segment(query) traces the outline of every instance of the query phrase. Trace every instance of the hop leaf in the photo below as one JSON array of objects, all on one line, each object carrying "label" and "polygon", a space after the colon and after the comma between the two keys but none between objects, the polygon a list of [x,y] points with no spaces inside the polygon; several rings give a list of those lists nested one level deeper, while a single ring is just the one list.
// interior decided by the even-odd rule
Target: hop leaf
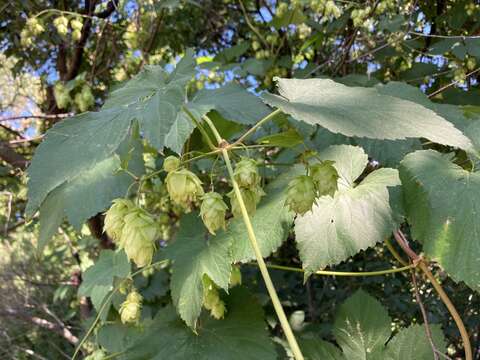
[{"label": "hop leaf", "polygon": [[315,186],[313,179],[309,176],[305,175],[300,175],[292,180],[288,185],[286,202],[285,203],[291,210],[297,213],[302,215],[311,210],[313,204],[315,200],[316,195]]},{"label": "hop leaf", "polygon": [[215,192],[207,192],[202,198],[202,203],[200,209],[200,215],[205,225],[211,234],[215,235],[215,231],[221,228],[225,229],[225,213],[228,208],[220,194]]},{"label": "hop leaf", "polygon": [[[240,191],[246,208],[249,215],[253,216],[256,210],[256,206],[260,200],[265,194],[263,190],[260,186],[256,186],[254,189],[240,188]],[[242,218],[242,214],[238,199],[233,189],[231,192],[227,194],[229,196],[233,215],[237,218]]]},{"label": "hop leaf", "polygon": [[125,324],[130,323],[136,323],[140,319],[142,303],[143,299],[141,295],[136,291],[131,291],[127,296],[126,300],[121,304],[120,309],[121,322]]},{"label": "hop leaf", "polygon": [[120,241],[123,245],[126,253],[129,259],[133,260],[138,267],[142,267],[147,265],[151,262],[155,248],[155,240],[158,236],[159,232],[159,227],[152,217],[142,209],[138,208],[133,208],[124,218],[125,225],[124,225]]},{"label": "hop leaf", "polygon": [[163,165],[164,170],[168,172],[170,172],[174,171],[178,169],[180,165],[180,161],[178,157],[174,156],[167,156],[169,157],[165,158]]},{"label": "hop leaf", "polygon": [[170,172],[167,176],[165,181],[166,181],[167,190],[172,201],[189,211],[191,210],[192,204],[196,202],[198,198],[204,194],[200,179],[193,173],[186,169],[181,169]]},{"label": "hop leaf", "polygon": [[315,164],[310,167],[310,174],[316,186],[319,196],[330,195],[332,197],[337,189],[337,181],[339,176],[334,166],[333,167],[334,162],[332,161],[326,160],[319,163]]},{"label": "hop leaf", "polygon": [[257,186],[260,181],[260,176],[258,172],[257,164],[255,160],[247,158],[243,158],[242,160],[237,163],[234,172],[234,177],[240,187],[253,189]]},{"label": "hop leaf", "polygon": [[124,219],[125,217],[135,206],[133,202],[129,200],[120,198],[113,200],[113,204],[110,208],[105,214],[104,226],[104,230],[107,234],[110,237],[117,243],[120,248],[124,248],[124,244],[121,241],[121,237],[123,229],[125,224]]}]

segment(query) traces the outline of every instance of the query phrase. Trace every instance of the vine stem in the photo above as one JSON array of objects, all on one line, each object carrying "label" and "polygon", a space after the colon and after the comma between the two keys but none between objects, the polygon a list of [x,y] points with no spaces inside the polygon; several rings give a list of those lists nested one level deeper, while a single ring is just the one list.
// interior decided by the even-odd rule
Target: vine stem
[{"label": "vine stem", "polygon": [[[110,301],[113,296],[119,289],[122,285],[125,279],[116,286],[108,296],[100,308],[93,322],[84,336],[76,348],[71,360],[75,360],[76,357],[79,353],[83,345],[89,337],[95,328],[99,321],[101,316],[107,307]],[[167,262],[169,260],[162,260],[152,263],[133,273],[129,276],[132,278],[141,273],[145,270],[157,265]]]},{"label": "vine stem", "polygon": [[426,275],[442,301],[447,308],[455,322],[459,331],[463,342],[465,354],[465,360],[473,360],[473,356],[469,336],[464,324],[458,312],[443,288],[438,282],[428,267],[423,258],[418,255],[410,248],[404,234],[399,230],[398,230],[393,233],[395,239],[400,246],[415,264],[416,263],[422,272]]},{"label": "vine stem", "polygon": [[[375,276],[384,275],[406,271],[415,268],[416,266],[414,263],[409,265],[398,268],[389,269],[376,271],[360,272],[353,272],[331,271],[327,271],[323,270],[312,273],[318,275],[337,276],[354,277]],[[279,265],[267,264],[266,266],[269,268],[288,271],[304,273],[305,271],[304,269]]]},{"label": "vine stem", "polygon": [[[243,134],[240,138],[230,145],[228,146],[230,147],[234,147],[240,144],[248,137],[252,134],[261,126],[265,123],[270,120],[277,115],[281,113],[281,109],[277,109],[272,112],[259,121],[251,128]],[[207,116],[203,116],[206,121],[205,117]]]},{"label": "vine stem", "polygon": [[[292,352],[296,360],[305,360],[291,328],[270,276],[257,241],[255,233],[238,184],[235,179],[232,164],[228,153],[228,149],[224,147],[222,150],[222,154],[233,186],[234,192],[237,198],[240,208],[245,226],[246,226],[249,239],[255,254],[258,265],[266,286],[268,292],[277,315]],[[224,142],[213,123],[207,116],[202,117],[210,127],[220,147]]]}]

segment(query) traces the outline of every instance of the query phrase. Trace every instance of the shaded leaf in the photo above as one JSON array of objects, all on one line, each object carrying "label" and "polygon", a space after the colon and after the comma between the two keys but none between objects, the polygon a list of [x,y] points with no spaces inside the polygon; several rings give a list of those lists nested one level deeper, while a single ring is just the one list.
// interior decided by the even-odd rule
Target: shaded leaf
[{"label": "shaded leaf", "polygon": [[216,320],[204,313],[201,318],[201,325],[198,329],[198,335],[194,334],[177,318],[173,307],[167,307],[159,311],[152,324],[146,328],[143,337],[120,358],[127,360],[141,360],[145,359],[158,360],[168,359],[175,360],[193,359],[200,360],[277,360],[275,349],[268,335],[263,318],[264,314],[262,308],[252,296],[243,288],[238,287],[233,289],[226,301],[227,314],[223,320]]},{"label": "shaded leaf", "polygon": [[200,315],[203,301],[203,286],[202,279],[204,275],[208,275],[213,282],[227,292],[230,276],[232,259],[230,252],[231,242],[224,239],[215,238],[207,239],[205,228],[198,214],[188,214],[183,217],[180,223],[180,229],[173,244],[168,247],[166,256],[174,262],[172,267],[171,290],[173,301],[181,318],[191,327],[195,328],[197,324],[197,319]]},{"label": "shaded leaf", "polygon": [[478,264],[480,257],[480,212],[478,206],[480,199],[480,172],[471,173],[452,163],[443,155],[432,150],[416,151],[406,156],[400,167],[400,175],[404,190],[404,201],[407,218],[412,227],[413,238],[420,240],[423,244],[423,249],[427,256],[436,261],[457,281],[463,281],[473,289],[480,290],[480,268]]},{"label": "shaded leaf", "polygon": [[123,251],[115,252],[111,250],[103,250],[94,265],[90,267],[84,272],[82,283],[78,291],[80,296],[86,296],[91,297],[92,302],[97,310],[99,309],[105,298],[112,289],[114,278],[124,278],[128,276],[130,272],[130,264],[126,255]]}]

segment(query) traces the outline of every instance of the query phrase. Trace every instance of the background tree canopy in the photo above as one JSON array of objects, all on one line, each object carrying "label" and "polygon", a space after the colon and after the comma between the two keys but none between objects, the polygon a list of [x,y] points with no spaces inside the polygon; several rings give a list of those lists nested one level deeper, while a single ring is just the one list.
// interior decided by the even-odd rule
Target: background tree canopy
[{"label": "background tree canopy", "polygon": [[[323,0],[278,1],[274,0],[146,0],[22,1],[4,0],[0,5],[0,324],[0,359],[69,359],[98,315],[101,322],[81,348],[82,356],[100,360],[112,355],[133,359],[171,359],[181,346],[177,359],[288,359],[282,331],[248,243],[240,241],[245,230],[235,219],[207,245],[198,230],[203,227],[200,216],[188,215],[169,198],[160,170],[166,155],[200,156],[192,168],[205,184],[229,192],[227,171],[202,153],[210,152],[204,135],[215,137],[211,130],[193,126],[188,116],[162,110],[185,108],[195,119],[208,114],[225,140],[234,140],[271,111],[266,104],[283,111],[253,135],[254,145],[242,155],[254,157],[260,165],[261,184],[267,194],[252,221],[264,224],[262,254],[275,267],[269,270],[304,355],[310,359],[431,359],[433,355],[422,325],[428,319],[436,347],[453,359],[466,358],[455,322],[424,277],[404,272],[375,277],[308,276],[280,268],[303,268],[309,274],[334,264],[337,271],[376,271],[399,265],[382,242],[406,213],[410,226],[402,225],[414,250],[438,261],[431,268],[456,307],[469,334],[474,358],[480,358],[480,307],[478,261],[480,257],[475,197],[479,192],[473,171],[478,163],[480,96],[480,6],[477,1]],[[138,272],[127,288],[136,288],[144,299],[140,326],[122,326],[117,313],[125,310],[125,295],[118,280],[131,274],[128,259],[104,231],[105,213],[113,199],[129,195],[142,177],[137,203],[158,217],[156,265]],[[327,230],[320,234],[301,230],[322,222],[324,214],[312,212],[295,219],[293,214],[282,211],[288,182],[315,156],[335,162],[339,176],[346,181],[335,200],[322,197],[315,206],[336,221],[337,238]],[[348,210],[353,214],[370,214],[372,222],[342,223],[341,214]],[[201,309],[218,310],[219,295],[229,315],[220,322]],[[413,195],[390,212],[389,200],[402,196],[398,184]],[[242,286],[229,289],[231,266],[242,274]],[[369,205],[356,209],[352,197],[374,196]],[[437,228],[451,218],[449,209],[461,215],[438,236]],[[437,239],[455,239],[449,254]],[[216,294],[217,303],[202,299],[207,288]],[[356,320],[364,333],[348,327],[349,319]],[[234,352],[216,353],[220,342]],[[358,118],[367,123],[368,129],[354,126]],[[120,175],[104,180],[105,170]],[[208,329],[195,335],[189,327]],[[158,130],[157,117],[168,124]],[[342,244],[334,249],[327,248],[332,241]],[[389,118],[391,129],[384,128],[384,118]],[[458,183],[469,183],[469,193]],[[253,338],[246,346],[240,338]],[[360,346],[354,339],[367,337]],[[177,88],[188,89],[179,97]],[[84,124],[72,130],[75,121]],[[364,308],[363,317],[354,310]]]}]

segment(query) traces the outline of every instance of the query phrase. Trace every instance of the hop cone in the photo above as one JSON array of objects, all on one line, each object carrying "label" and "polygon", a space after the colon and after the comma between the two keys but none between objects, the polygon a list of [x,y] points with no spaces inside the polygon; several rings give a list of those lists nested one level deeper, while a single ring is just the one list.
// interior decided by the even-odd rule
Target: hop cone
[{"label": "hop cone", "polygon": [[158,236],[159,232],[159,227],[153,218],[147,213],[143,209],[135,208],[125,216],[124,220],[125,224],[122,232],[121,241],[124,245],[125,251],[129,259],[133,260],[138,267],[142,267],[147,265],[151,262],[155,248],[155,240]]},{"label": "hop cone", "polygon": [[232,269],[230,277],[229,285],[230,287],[234,287],[238,285],[241,285],[242,281],[242,275],[239,267],[237,266],[232,266]]},{"label": "hop cone", "polygon": [[192,205],[198,198],[204,194],[200,179],[192,172],[186,169],[179,169],[181,170],[176,170],[169,173],[166,178],[166,182],[167,190],[172,201],[177,204],[190,211]]},{"label": "hop cone", "polygon": [[247,158],[243,158],[242,160],[237,163],[234,172],[234,177],[240,187],[254,189],[260,181],[260,177],[258,172],[257,165],[256,161],[252,159]]},{"label": "hop cone", "polygon": [[211,234],[215,235],[215,231],[221,228],[225,229],[225,213],[228,208],[220,194],[215,192],[209,192],[204,195],[202,199],[203,200],[200,209],[200,215],[205,225]]},{"label": "hop cone", "polygon": [[122,232],[125,224],[124,219],[125,217],[135,206],[133,202],[129,200],[120,198],[113,200],[113,204],[110,208],[105,215],[104,226],[104,230],[117,244],[121,248],[125,247],[123,242],[122,244],[121,238]]},{"label": "hop cone", "polygon": [[326,160],[319,163],[315,164],[310,167],[310,174],[316,186],[319,196],[330,195],[332,197],[337,189],[337,181],[339,176],[334,166],[333,167],[334,162]]},{"label": "hop cone", "polygon": [[163,167],[165,171],[170,172],[177,170],[180,165],[180,161],[177,157],[173,156],[167,156],[169,157],[165,158],[163,165]]},{"label": "hop cone", "polygon": [[143,297],[136,291],[131,291],[127,296],[126,300],[121,304],[120,309],[121,322],[125,324],[130,323],[135,323],[140,319],[142,303]]},{"label": "hop cone", "polygon": [[203,301],[203,305],[208,311],[209,309],[211,314],[214,318],[219,319],[223,318],[226,310],[224,302],[220,298],[219,292],[217,286],[213,282],[208,276],[204,276],[203,281],[204,294]]},{"label": "hop cone", "polygon": [[306,175],[300,175],[291,181],[288,185],[286,202],[285,204],[293,211],[297,213],[302,215],[311,209],[315,199],[316,194],[315,189],[315,185],[311,177]]},{"label": "hop cone", "polygon": [[[261,198],[265,194],[262,188],[257,185],[254,189],[240,188],[240,191],[246,208],[249,215],[253,216],[256,211],[256,206]],[[227,194],[229,196],[233,215],[237,218],[242,218],[242,214],[238,199],[233,189],[231,192]]]}]

